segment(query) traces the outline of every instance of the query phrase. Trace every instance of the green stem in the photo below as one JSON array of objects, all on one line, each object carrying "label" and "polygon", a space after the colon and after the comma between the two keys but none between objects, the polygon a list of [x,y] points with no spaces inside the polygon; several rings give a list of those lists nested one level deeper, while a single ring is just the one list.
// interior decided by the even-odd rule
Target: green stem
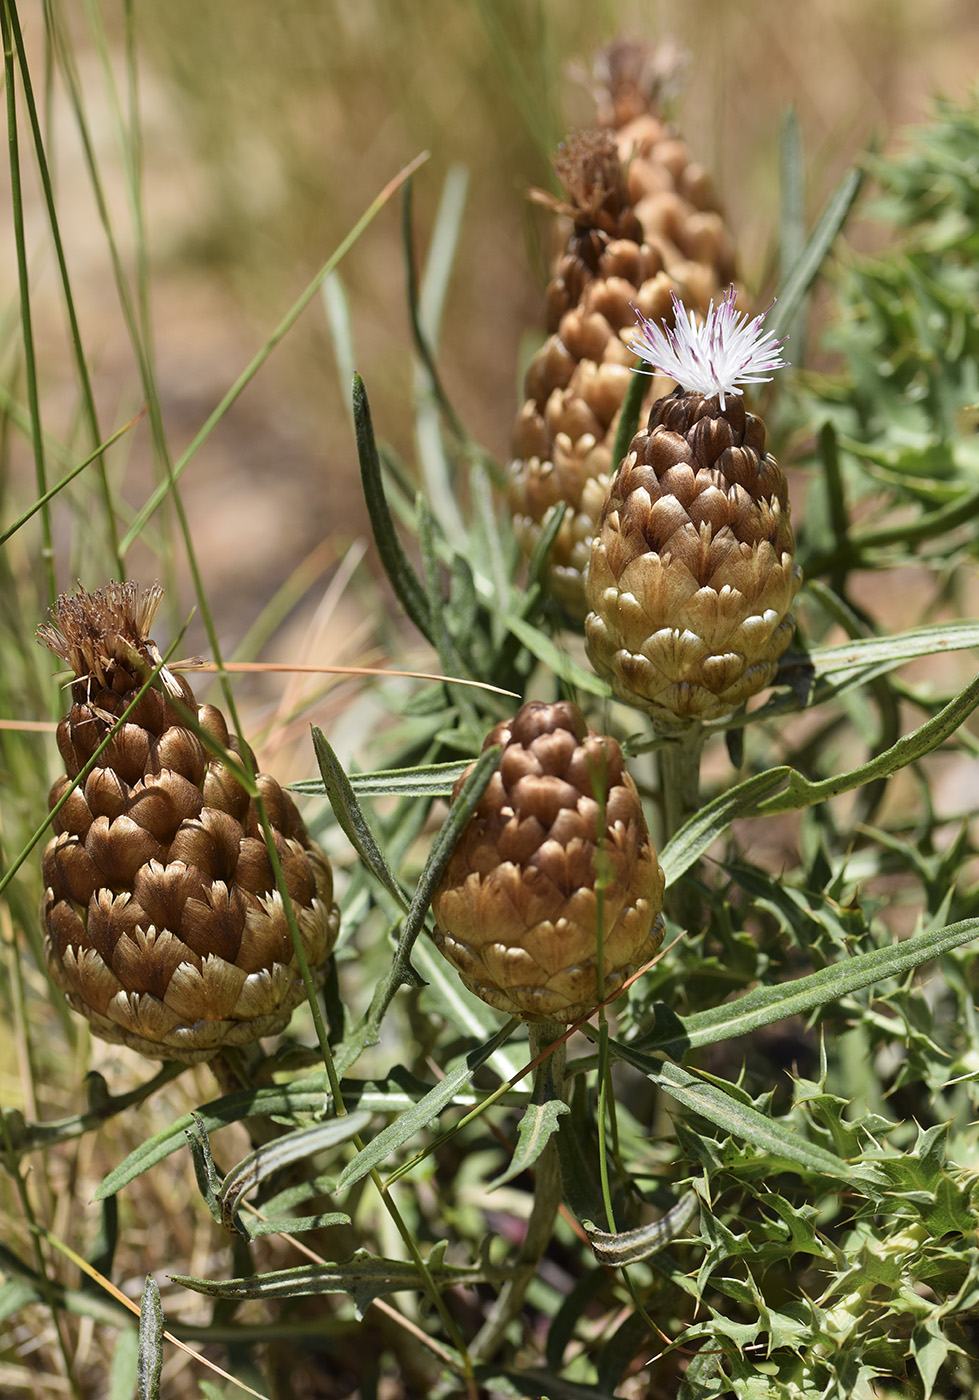
[{"label": "green stem", "polygon": [[[666,844],[700,805],[700,766],[705,734],[703,724],[698,720],[690,720],[662,735],[667,741],[658,752],[663,825],[662,844]],[[666,911],[674,921],[689,929],[700,923],[700,902],[695,891],[688,885],[680,884],[668,890],[665,903]]]},{"label": "green stem", "polygon": [[[552,1237],[554,1224],[563,1194],[556,1135],[552,1135],[536,1162],[533,1204],[525,1236],[517,1256],[515,1273],[504,1285],[493,1307],[470,1350],[472,1358],[484,1362],[490,1360],[502,1344],[508,1327],[520,1312],[527,1289],[535,1276],[539,1262]],[[563,1041],[548,1059],[541,1062],[536,1073],[547,1096],[563,1098],[566,1045]],[[550,1021],[543,1021],[529,1025],[531,1057],[535,1057],[565,1033],[566,1027]]]}]

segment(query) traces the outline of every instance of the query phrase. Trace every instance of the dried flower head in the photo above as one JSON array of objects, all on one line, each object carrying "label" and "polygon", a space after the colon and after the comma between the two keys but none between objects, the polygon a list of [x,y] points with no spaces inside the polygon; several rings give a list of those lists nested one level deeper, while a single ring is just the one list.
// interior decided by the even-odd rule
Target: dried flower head
[{"label": "dried flower head", "polygon": [[632,350],[655,369],[673,378],[682,389],[708,396],[718,395],[722,411],[728,394],[742,395],[740,384],[771,381],[771,372],[788,365],[779,352],[785,338],[777,338],[764,328],[764,319],[774,302],[763,313],[751,318],[736,310],[736,290],[732,285],[718,305],[711,301],[707,314],[702,322],[672,294],[675,317],[674,325],[656,325],[637,310],[639,326],[626,341]]},{"label": "dried flower head", "polygon": [[497,724],[483,745],[502,744],[500,765],[454,851],[433,899],[436,942],[468,987],[494,1008],[530,1021],[546,1019],[567,1023],[589,1014],[654,954],[662,939],[664,877],[646,827],[640,800],[616,741],[590,729],[576,705],[526,703],[512,720]]},{"label": "dried flower head", "polygon": [[[57,743],[67,771],[50,790],[54,834],[45,851],[43,918],[47,964],[53,980],[99,1035],[150,1056],[198,1062],[228,1047],[282,1031],[305,991],[256,803],[236,775],[243,760],[254,772],[254,759],[230,734],[220,710],[197,703],[188,680],[166,667],[148,632],[163,592],[128,582],[61,597],[37,637],[73,670],[70,711],[58,726]],[[309,836],[292,800],[272,777],[256,777],[309,968],[319,978],[336,939],[338,925],[329,860]],[[187,709],[223,756],[216,756],[186,719]]]}]

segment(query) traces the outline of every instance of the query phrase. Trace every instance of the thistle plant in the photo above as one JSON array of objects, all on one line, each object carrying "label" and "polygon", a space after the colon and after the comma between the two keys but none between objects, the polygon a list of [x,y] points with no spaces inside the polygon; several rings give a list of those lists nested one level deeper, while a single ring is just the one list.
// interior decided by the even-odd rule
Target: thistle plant
[{"label": "thistle plant", "polygon": [[[974,816],[977,621],[960,614],[976,552],[969,407],[975,384],[975,102],[943,105],[905,153],[848,173],[811,228],[799,203],[804,164],[795,126],[785,124],[781,260],[776,286],[731,293],[732,248],[702,171],[662,116],[664,68],[651,49],[619,43],[601,55],[593,134],[564,142],[569,241],[548,295],[558,299],[528,386],[527,444],[507,467],[471,438],[440,373],[463,332],[448,313],[449,267],[486,233],[461,210],[455,173],[431,225],[402,204],[417,458],[396,450],[400,399],[360,327],[372,319],[333,277],[325,300],[338,363],[361,366],[351,402],[374,574],[349,557],[321,597],[316,567],[300,566],[230,657],[233,623],[213,601],[184,469],[210,467],[208,436],[271,354],[290,354],[293,324],[365,226],[394,229],[387,202],[407,173],[380,172],[379,195],[276,324],[183,455],[152,345],[134,6],[123,6],[131,109],[110,105],[131,201],[135,285],[107,217],[108,262],[133,353],[128,397],[149,407],[132,452],[149,447],[159,475],[150,485],[98,425],[105,410],[60,242],[59,123],[39,119],[15,5],[1,5],[21,313],[4,362],[0,574],[2,824],[0,879],[0,1389],[41,1399],[216,1394],[604,1400],[975,1400],[978,1386],[979,855]],[[371,666],[303,707],[261,708],[236,679],[308,585],[311,611],[329,606],[349,576],[370,628]],[[291,30],[244,3],[192,83],[249,94],[267,134],[284,132],[291,104],[253,101],[242,54],[269,76]],[[526,121],[549,83],[523,7],[484,6],[466,52],[493,37]],[[80,85],[60,7],[44,5],[44,35],[100,201],[87,97],[118,56],[87,5],[102,60]],[[43,269],[57,267],[82,412],[58,433],[63,383],[36,350],[30,312]],[[222,717],[174,659],[191,587],[222,688]],[[888,197],[888,240],[872,257],[852,251],[849,217],[872,177]],[[20,165],[27,150],[51,180],[50,245],[29,250]],[[587,463],[582,494],[528,503],[567,444]],[[141,17],[180,60],[201,7]],[[294,54],[297,74],[342,57],[333,18]],[[296,744],[291,790],[264,775],[286,736]],[[139,555],[168,583],[166,596],[129,582]],[[569,50],[594,16],[555,8]],[[242,1071],[217,1097],[204,1057]],[[391,6],[371,39],[404,38]],[[66,688],[34,633],[70,670]],[[440,142],[418,182],[448,163]],[[364,97],[360,54],[349,93]]]}]

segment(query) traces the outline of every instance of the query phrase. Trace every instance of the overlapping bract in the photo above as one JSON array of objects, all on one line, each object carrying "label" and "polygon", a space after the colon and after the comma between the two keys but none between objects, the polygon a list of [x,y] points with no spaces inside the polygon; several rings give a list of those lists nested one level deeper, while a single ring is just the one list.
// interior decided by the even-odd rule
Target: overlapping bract
[{"label": "overlapping bract", "polygon": [[[212,754],[173,703],[183,703],[218,746],[241,757],[219,709],[198,705],[188,681],[164,667],[82,781],[71,786],[161,658],[147,635],[161,592],[128,583],[62,597],[38,638],[75,670],[71,707],[56,735],[67,773],[52,786],[50,806],[66,795],[44,855],[43,919],[48,968],[54,981],[100,1036],[151,1056],[195,1061],[283,1029],[305,993],[286,916],[256,807],[228,762]],[[309,968],[320,979],[339,926],[329,861],[310,838],[292,800],[271,776],[257,777]]]},{"label": "overlapping bract", "polygon": [[591,661],[620,697],[662,721],[721,718],[770,683],[795,627],[790,610],[802,578],[794,554],[786,481],[775,459],[766,452],[763,421],[745,411],[741,398],[730,398],[722,412],[717,398],[678,390],[654,405],[647,428],[637,434],[613,482],[590,553],[586,584],[590,612],[585,622]]},{"label": "overlapping bract", "polygon": [[550,1019],[566,1023],[587,1015],[654,954],[662,939],[664,877],[647,830],[638,793],[625,768],[618,743],[590,729],[574,704],[526,703],[512,720],[496,725],[483,746],[502,744],[501,763],[450,859],[433,901],[438,946],[459,972],[466,985],[492,1007],[527,1020]]}]

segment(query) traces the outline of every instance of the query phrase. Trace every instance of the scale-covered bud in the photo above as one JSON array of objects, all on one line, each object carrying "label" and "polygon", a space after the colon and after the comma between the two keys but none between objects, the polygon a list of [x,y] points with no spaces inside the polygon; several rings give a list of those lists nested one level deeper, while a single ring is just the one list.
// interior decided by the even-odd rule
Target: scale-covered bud
[{"label": "scale-covered bud", "polygon": [[[57,742],[67,772],[51,788],[50,807],[67,798],[52,821],[54,834],[45,851],[43,917],[47,966],[55,984],[98,1035],[153,1057],[194,1062],[283,1029],[305,993],[283,901],[278,890],[256,805],[225,759],[214,754],[187,723],[185,706],[219,748],[241,761],[242,751],[217,707],[198,704],[187,680],[164,666],[82,780],[76,779],[162,660],[148,633],[163,591],[156,586],[142,591],[133,583],[113,583],[98,591],[62,595],[37,638],[72,668],[71,709],[58,726]],[[331,871],[326,854],[311,840],[290,796],[268,775],[256,777],[311,973],[320,980],[339,931]]]},{"label": "scale-covered bud", "polygon": [[494,727],[483,746],[502,745],[501,762],[447,865],[433,901],[436,942],[470,989],[494,1008],[529,1021],[551,1019],[565,1024],[586,1016],[654,955],[662,940],[664,877],[646,827],[640,799],[616,741],[589,728],[577,707],[568,702],[524,704],[515,717]]}]

